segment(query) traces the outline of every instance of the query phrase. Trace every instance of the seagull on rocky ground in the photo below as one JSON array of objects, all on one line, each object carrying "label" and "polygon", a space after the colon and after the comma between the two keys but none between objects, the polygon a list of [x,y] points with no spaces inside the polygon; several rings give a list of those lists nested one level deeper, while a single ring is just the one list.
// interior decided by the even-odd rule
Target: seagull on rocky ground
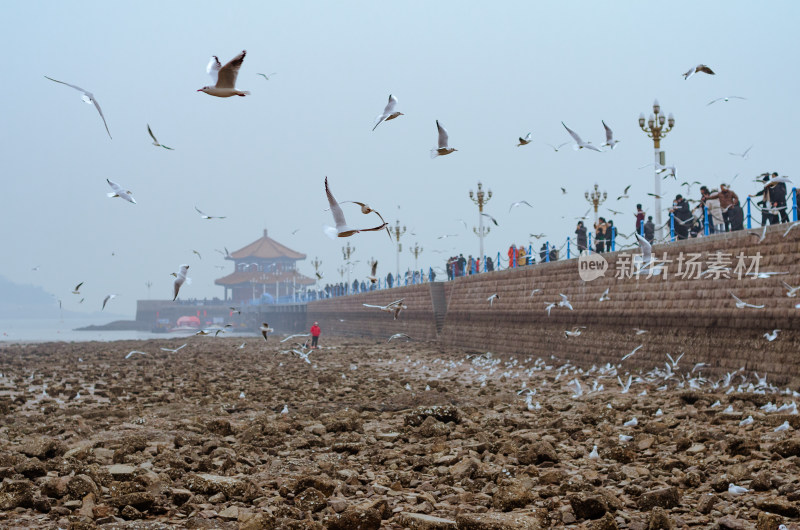
[{"label": "seagull on rocky ground", "polygon": [[174,286],[173,290],[174,294],[173,301],[176,300],[180,289],[184,282],[188,282],[191,283],[191,280],[186,276],[190,265],[182,264],[178,273],[173,273],[176,278],[174,281]]},{"label": "seagull on rocky ground", "polygon": [[637,346],[634,350],[622,357],[621,360],[623,361],[634,355],[637,351],[643,347],[643,343],[642,345]]},{"label": "seagull on rocky ground", "polygon": [[517,146],[523,146],[528,144],[531,142],[531,138],[532,134],[530,131],[524,138],[522,137],[519,138],[519,142]]},{"label": "seagull on rocky ground", "polygon": [[163,347],[159,348],[163,351],[167,351],[174,354],[175,353],[176,353],[187,345],[186,343],[181,346],[175,349],[165,348]]},{"label": "seagull on rocky ground", "polygon": [[782,330],[778,329],[774,329],[771,333],[764,333],[764,337],[770,342],[771,342],[777,339],[778,335],[778,333]]},{"label": "seagull on rocky ground", "polygon": [[798,226],[800,226],[800,221],[798,221],[791,224],[784,233],[783,236],[784,237],[794,228]]},{"label": "seagull on rocky ground", "polygon": [[750,425],[755,422],[754,421],[753,417],[750,415],[745,419],[739,422],[739,425],[740,427]]},{"label": "seagull on rocky ground", "polygon": [[125,359],[129,359],[131,357],[135,354],[147,355],[147,353],[146,352],[138,351],[135,350],[130,352],[125,356]]},{"label": "seagull on rocky ground", "polygon": [[117,197],[121,198],[130,203],[136,204],[135,200],[132,196],[132,192],[129,190],[124,190],[121,186],[114,182],[107,179],[108,185],[115,191],[111,192],[108,192],[107,195],[109,198],[113,198]]},{"label": "seagull on rocky ground", "polygon": [[781,282],[787,290],[786,296],[789,297],[796,297],[796,294],[799,289],[800,291],[800,286],[796,287],[793,287],[783,281],[781,281]]},{"label": "seagull on rocky ground", "polygon": [[212,216],[205,213],[195,206],[195,210],[200,214],[201,218],[209,220],[214,219],[224,219],[227,217],[223,216]]},{"label": "seagull on rocky ground", "polygon": [[387,305],[383,306],[368,304],[361,304],[365,307],[377,308],[383,311],[387,312],[394,313],[394,320],[396,320],[401,310],[407,309],[407,305],[403,304],[404,298],[394,301]]},{"label": "seagull on rocky ground", "polygon": [[788,421],[787,419],[784,423],[774,429],[773,432],[781,432],[791,430],[791,426]]},{"label": "seagull on rocky ground", "polygon": [[610,300],[609,291],[610,288],[607,288],[602,294],[600,298],[599,297],[599,302],[602,302],[606,300]]},{"label": "seagull on rocky ground", "polygon": [[626,443],[632,440],[634,438],[631,436],[620,434],[618,438],[620,442]]},{"label": "seagull on rocky ground", "polygon": [[633,376],[629,375],[627,381],[623,385],[623,383],[620,377],[618,375],[617,378],[618,382],[621,388],[621,393],[625,394],[629,392],[630,387],[632,383],[632,377]]},{"label": "seagull on rocky ground", "polygon": [[437,119],[436,122],[438,133],[438,148],[431,150],[431,158],[434,158],[438,156],[444,156],[458,150],[454,148],[450,148],[448,144],[449,136],[445,128],[441,126]]},{"label": "seagull on rocky ground", "polygon": [[509,209],[509,213],[510,213],[512,209],[523,204],[527,205],[531,208],[533,208],[531,204],[524,200],[520,200],[522,201],[517,201],[511,204]]},{"label": "seagull on rocky ground", "polygon": [[80,282],[79,285],[78,283],[72,292],[72,294],[80,295],[78,294],[80,294],[79,290],[83,284],[85,282]]},{"label": "seagull on rocky ground", "polygon": [[288,405],[285,404],[280,412],[280,413],[284,415],[288,415],[289,412]]},{"label": "seagull on rocky ground", "polygon": [[594,444],[592,451],[589,453],[588,458],[591,459],[599,459],[598,446]]},{"label": "seagull on rocky ground", "polygon": [[325,177],[325,189],[329,204],[334,220],[336,227],[325,226],[324,231],[331,236],[344,237],[348,237],[360,232],[373,231],[383,230],[387,225],[385,221],[379,226],[366,229],[352,229],[348,227],[341,207],[332,194],[329,187],[327,177]]},{"label": "seagull on rocky ground", "polygon": [[564,331],[566,339],[567,338],[574,336],[580,336],[582,332],[581,329],[585,329],[585,326],[579,326],[574,328],[571,331],[567,330]]},{"label": "seagull on rocky ground", "polygon": [[239,347],[238,345],[238,349],[240,349],[240,350],[245,348],[246,342],[243,342]]},{"label": "seagull on rocky ground", "polygon": [[66,85],[83,93],[82,97],[83,101],[94,106],[97,110],[100,115],[110,139],[111,137],[108,127],[102,111],[97,101],[92,93],[85,90],[77,86],[67,83],[45,76],[49,80]]},{"label": "seagull on rocky ground", "polygon": [[490,306],[492,306],[495,299],[498,299],[499,301],[499,295],[496,293],[493,294],[487,298],[487,302],[488,300],[490,302]]},{"label": "seagull on rocky ground", "polygon": [[747,303],[735,296],[730,290],[729,293],[736,301],[736,307],[739,308],[743,308],[747,307],[755,309],[762,309],[766,306],[764,305],[756,305]]},{"label": "seagull on rocky ground", "polygon": [[709,106],[716,102],[721,101],[727,102],[731,99],[735,99],[746,100],[746,98],[738,96],[726,96],[728,97],[723,97],[717,98],[707,103],[707,106]]},{"label": "seagull on rocky ground", "polygon": [[623,422],[623,426],[629,427],[636,426],[638,425],[638,421],[636,417],[633,417],[632,419],[624,423]]},{"label": "seagull on rocky ground", "polygon": [[115,294],[109,294],[104,298],[102,306],[101,311],[105,308],[107,303],[111,300],[117,297],[117,295]]},{"label": "seagull on rocky ground", "polygon": [[575,398],[579,397],[583,395],[583,390],[580,381],[576,378],[569,382],[568,385],[572,385],[575,391],[572,397]]},{"label": "seagull on rocky ground", "polygon": [[562,121],[562,124],[573,139],[576,143],[575,150],[584,148],[600,152],[602,151],[598,148],[590,143],[585,142],[581,139],[579,135],[570,129]]},{"label": "seagull on rocky ground", "polygon": [[566,295],[559,293],[560,298],[561,296],[561,301],[558,302],[558,306],[561,307],[567,307],[570,311],[574,310],[568,299]]},{"label": "seagull on rocky ground", "polygon": [[404,339],[407,341],[409,341],[413,339],[408,335],[404,333],[398,333],[393,335],[388,338],[387,343],[395,339]]},{"label": "seagull on rocky ground", "polygon": [[277,72],[273,72],[268,75],[262,73],[258,73],[255,75],[259,75],[263,77],[264,77],[265,80],[269,81],[272,76],[277,74]]},{"label": "seagull on rocky ground", "polygon": [[147,125],[147,129],[149,134],[153,140],[153,145],[155,146],[164,148],[168,150],[175,150],[172,148],[167,146],[160,143],[159,143],[151,129],[148,123]]},{"label": "seagull on rocky ground", "polygon": [[565,142],[561,144],[558,145],[558,147],[548,143],[544,144],[547,145],[554,149],[555,152],[558,152],[563,146],[568,145],[572,142]]},{"label": "seagull on rocky ground", "polygon": [[703,64],[700,64],[691,68],[683,74],[685,80],[691,77],[696,73],[701,73],[699,72],[705,73],[711,75],[715,75],[715,73],[707,66]]},{"label": "seagull on rocky ground", "polygon": [[613,139],[613,133],[611,129],[606,125],[604,121],[601,120],[605,130],[606,138],[606,142],[600,147],[608,147],[613,150],[616,145],[619,141]]},{"label": "seagull on rocky ground", "polygon": [[376,118],[377,120],[373,128],[373,132],[381,122],[392,120],[404,114],[395,110],[398,101],[391,93],[389,96],[388,102],[384,109],[383,113]]},{"label": "seagull on rocky ground", "polygon": [[752,148],[754,145],[749,146],[744,152],[740,153],[737,153],[729,152],[730,155],[737,156],[744,158],[746,158],[749,152]]},{"label": "seagull on rocky ground", "polygon": [[275,330],[271,328],[270,328],[267,322],[263,322],[259,329],[266,342],[268,339],[268,333],[272,332]]},{"label": "seagull on rocky ground", "polygon": [[205,86],[197,91],[218,97],[245,96],[251,94],[246,91],[240,91],[235,88],[236,80],[246,54],[246,50],[243,50],[240,54],[235,57],[224,66],[222,66],[217,56],[213,56],[207,67],[207,72],[215,83],[215,86]]}]

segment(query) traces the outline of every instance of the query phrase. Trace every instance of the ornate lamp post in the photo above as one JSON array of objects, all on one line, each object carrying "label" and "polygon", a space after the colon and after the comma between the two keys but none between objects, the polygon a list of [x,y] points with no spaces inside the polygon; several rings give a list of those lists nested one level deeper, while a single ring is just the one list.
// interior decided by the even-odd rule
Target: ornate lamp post
[{"label": "ornate lamp post", "polygon": [[483,239],[490,231],[490,227],[483,227],[483,206],[491,199],[492,195],[491,190],[487,190],[486,195],[482,188],[482,183],[479,181],[477,185],[477,192],[475,195],[471,189],[469,192],[469,197],[479,207],[479,225],[477,229],[473,227],[473,230],[479,238],[480,244],[480,252],[478,257],[483,263],[484,257],[484,250]]},{"label": "ornate lamp post", "polygon": [[419,255],[423,252],[423,248],[418,245],[419,244],[415,242],[415,243],[414,247],[409,249],[412,254],[414,255],[415,259],[415,269],[413,270],[417,270],[418,266],[417,262]]},{"label": "ornate lamp post", "polygon": [[[661,195],[661,179],[658,170],[666,164],[660,146],[660,142],[673,127],[675,121],[673,116],[670,112],[668,118],[662,113],[658,99],[653,102],[653,114],[650,115],[647,121],[647,127],[645,127],[645,115],[641,113],[638,120],[641,129],[646,133],[648,137],[653,139],[654,145],[655,179],[655,212],[656,238],[662,238]],[[664,129],[665,122],[668,124]]]},{"label": "ornate lamp post", "polygon": [[317,286],[317,281],[320,279],[319,270],[322,264],[322,261],[317,257],[316,256],[312,262],[311,260],[311,264],[314,268],[315,272],[315,289]]},{"label": "ornate lamp post", "polygon": [[585,193],[585,197],[588,202],[593,205],[594,213],[594,222],[596,226],[598,219],[598,209],[600,205],[607,199],[607,192],[603,191],[602,194],[599,190],[598,184],[594,184],[594,191],[590,194],[587,190]]},{"label": "ornate lamp post", "polygon": [[350,282],[350,274],[351,264],[350,260],[351,256],[355,251],[355,247],[351,247],[349,240],[346,246],[342,248],[343,257],[347,265],[347,279],[348,285]]},{"label": "ornate lamp post", "polygon": [[400,241],[400,237],[406,232],[406,228],[404,225],[401,230],[399,220],[396,220],[396,225],[392,230],[390,227],[390,234],[393,230],[395,239],[397,244],[396,251],[396,280],[399,284],[400,273],[399,258],[402,247]]},{"label": "ornate lamp post", "polygon": [[348,268],[343,265],[337,269],[337,271],[340,275],[341,279],[344,280],[344,275],[348,272]]}]

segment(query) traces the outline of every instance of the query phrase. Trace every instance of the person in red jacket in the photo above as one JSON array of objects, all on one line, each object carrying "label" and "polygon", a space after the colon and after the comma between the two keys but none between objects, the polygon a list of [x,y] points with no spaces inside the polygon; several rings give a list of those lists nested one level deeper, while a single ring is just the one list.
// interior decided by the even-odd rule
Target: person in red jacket
[{"label": "person in red jacket", "polygon": [[310,329],[310,332],[312,336],[312,341],[311,348],[315,348],[318,344],[318,340],[321,333],[321,330],[318,324],[318,322],[314,322],[314,323]]}]

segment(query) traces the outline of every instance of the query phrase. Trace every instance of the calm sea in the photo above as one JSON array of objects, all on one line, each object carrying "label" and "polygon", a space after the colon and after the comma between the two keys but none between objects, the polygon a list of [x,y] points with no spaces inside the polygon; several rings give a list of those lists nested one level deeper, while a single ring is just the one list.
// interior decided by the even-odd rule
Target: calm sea
[{"label": "calm sea", "polygon": [[137,331],[74,331],[74,329],[91,325],[100,325],[108,323],[95,319],[0,319],[0,342],[39,342],[62,341],[69,342],[164,339],[172,337],[189,336],[191,332],[182,334],[174,333],[156,333]]}]

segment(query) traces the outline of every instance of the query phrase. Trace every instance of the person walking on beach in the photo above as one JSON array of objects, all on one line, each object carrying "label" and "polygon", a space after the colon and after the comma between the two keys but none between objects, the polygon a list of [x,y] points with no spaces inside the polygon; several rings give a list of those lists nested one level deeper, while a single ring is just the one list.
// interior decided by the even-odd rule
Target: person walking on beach
[{"label": "person walking on beach", "polygon": [[310,332],[312,336],[312,342],[311,347],[312,349],[318,347],[318,340],[321,333],[321,329],[318,324],[318,322],[314,322],[314,323],[310,329]]}]

